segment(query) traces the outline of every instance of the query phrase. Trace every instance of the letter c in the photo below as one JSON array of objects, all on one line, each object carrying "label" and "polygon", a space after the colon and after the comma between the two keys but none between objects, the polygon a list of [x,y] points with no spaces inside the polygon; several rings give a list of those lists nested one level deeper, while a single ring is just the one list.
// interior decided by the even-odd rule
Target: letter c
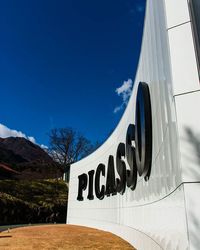
[{"label": "letter c", "polygon": [[105,192],[105,185],[102,185],[100,190],[100,174],[102,174],[102,176],[105,176],[105,165],[101,163],[102,164],[99,164],[96,171],[95,180],[95,193],[97,198],[101,200],[104,198]]}]

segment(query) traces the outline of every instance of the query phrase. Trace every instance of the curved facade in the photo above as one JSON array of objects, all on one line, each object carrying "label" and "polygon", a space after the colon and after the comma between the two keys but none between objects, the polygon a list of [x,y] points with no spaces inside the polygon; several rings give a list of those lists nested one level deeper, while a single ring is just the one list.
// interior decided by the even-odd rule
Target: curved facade
[{"label": "curved facade", "polygon": [[[123,238],[140,250],[163,249],[199,249],[200,243],[199,231],[200,227],[200,203],[199,199],[200,187],[200,119],[199,113],[200,101],[200,90],[196,51],[195,49],[188,0],[147,0],[145,22],[141,52],[133,90],[127,107],[120,122],[115,130],[105,143],[92,154],[71,166],[67,223],[92,227],[112,232]],[[136,112],[138,93],[138,87],[141,82],[148,86],[150,97],[150,106],[145,101],[141,103],[139,118]],[[127,146],[127,132],[130,125],[134,126],[132,143]],[[136,176],[132,178],[132,182],[128,184],[128,177],[131,171],[131,163],[136,171]],[[146,163],[139,167],[139,162],[145,149],[144,155],[150,162],[150,166]],[[146,119],[142,116],[150,113],[152,115]],[[129,149],[134,151],[133,155],[128,156]],[[117,149],[121,143],[122,150]],[[153,132],[149,134],[150,130],[149,123]],[[125,165],[125,172],[121,171]],[[148,150],[150,150],[150,156],[148,156]],[[100,164],[104,166],[101,170]],[[144,107],[144,112],[140,111]]]}]

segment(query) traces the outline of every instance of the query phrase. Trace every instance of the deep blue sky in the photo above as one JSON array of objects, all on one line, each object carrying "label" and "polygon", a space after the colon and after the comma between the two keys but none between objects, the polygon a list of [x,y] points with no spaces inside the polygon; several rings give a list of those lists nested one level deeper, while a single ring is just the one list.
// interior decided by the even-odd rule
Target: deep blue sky
[{"label": "deep blue sky", "polygon": [[77,129],[93,141],[103,141],[118,122],[123,113],[123,110],[115,114],[113,112],[114,108],[122,102],[121,98],[115,93],[115,89],[121,86],[125,80],[134,79],[140,48],[143,26],[145,0],[27,0],[7,0],[0,3],[0,81],[1,87],[0,110],[0,122],[9,128],[19,130],[28,135],[34,136],[38,143],[48,145],[48,131],[53,127],[62,127],[69,126]]}]

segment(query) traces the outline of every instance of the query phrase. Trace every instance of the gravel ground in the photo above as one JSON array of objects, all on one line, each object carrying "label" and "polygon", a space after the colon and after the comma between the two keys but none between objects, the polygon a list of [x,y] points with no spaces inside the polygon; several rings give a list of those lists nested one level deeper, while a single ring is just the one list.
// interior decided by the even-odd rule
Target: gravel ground
[{"label": "gravel ground", "polygon": [[135,250],[130,244],[118,237],[110,233],[90,228],[78,226],[68,225],[48,225],[46,226],[36,226],[26,227],[11,229],[9,232],[5,231],[0,233],[0,249],[3,250],[79,250],[84,249],[91,250],[89,249],[108,250],[112,249],[119,250]]}]

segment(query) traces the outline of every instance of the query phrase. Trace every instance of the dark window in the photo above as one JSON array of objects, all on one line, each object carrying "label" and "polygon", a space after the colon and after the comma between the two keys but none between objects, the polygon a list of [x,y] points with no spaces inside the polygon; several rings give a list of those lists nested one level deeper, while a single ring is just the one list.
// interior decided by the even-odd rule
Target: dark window
[{"label": "dark window", "polygon": [[198,64],[198,68],[200,71],[200,0],[189,0],[189,4],[191,16],[193,31],[195,43],[195,45],[197,56]]}]

